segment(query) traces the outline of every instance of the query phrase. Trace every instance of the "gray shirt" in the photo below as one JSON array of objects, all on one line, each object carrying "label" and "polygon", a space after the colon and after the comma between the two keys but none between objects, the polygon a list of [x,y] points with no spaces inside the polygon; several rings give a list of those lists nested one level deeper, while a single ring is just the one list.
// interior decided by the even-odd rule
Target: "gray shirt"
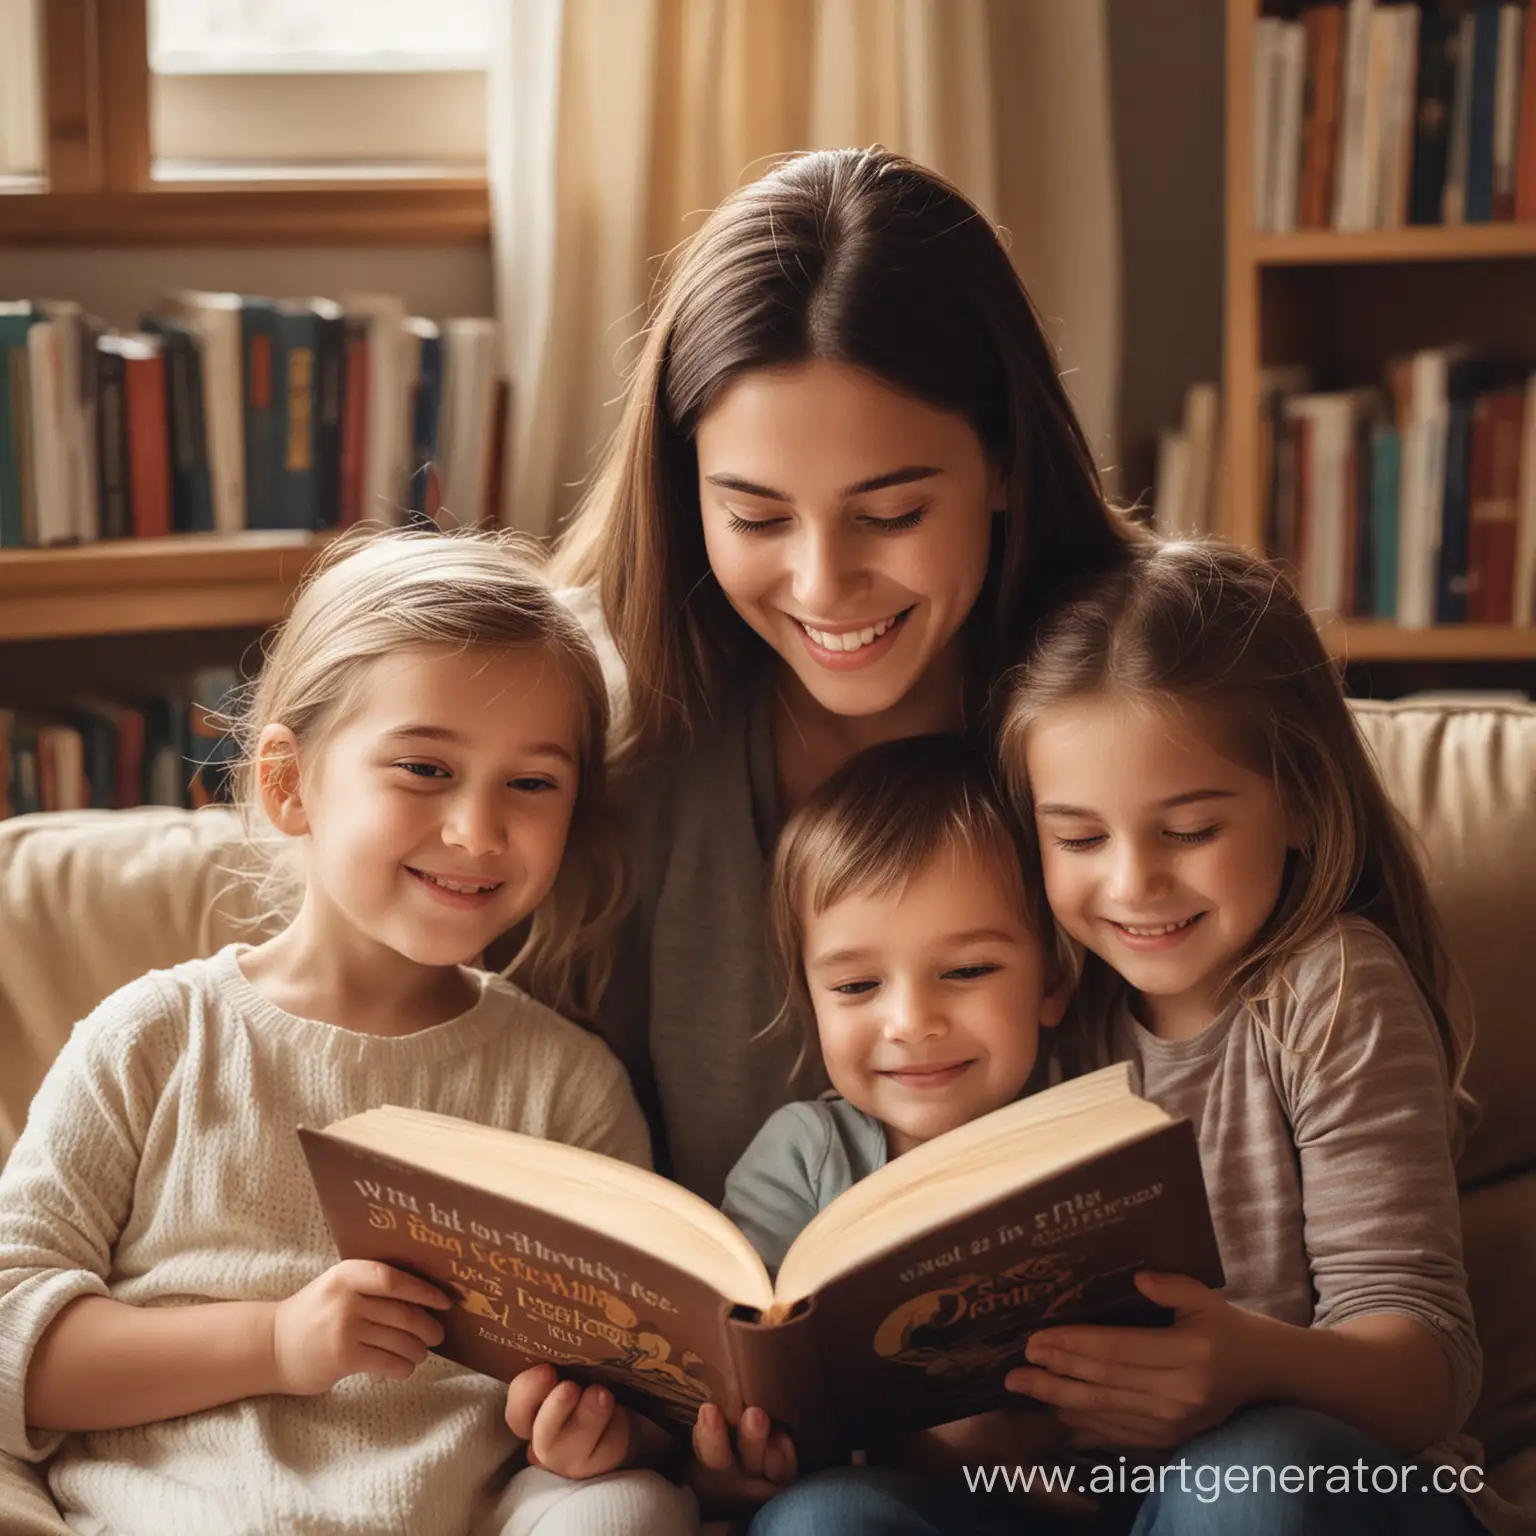
[{"label": "gray shirt", "polygon": [[1481,1362],[1462,1262],[1459,1198],[1452,1156],[1453,1111],[1433,1020],[1402,955],[1378,928],[1351,917],[1283,968],[1273,997],[1251,1009],[1233,1002],[1202,1033],[1185,1040],[1159,1040],[1124,1008],[1090,1047],[1090,1065],[1129,1059],[1136,1091],[1194,1125],[1227,1282],[1223,1295],[1237,1304],[1301,1327],[1330,1327],[1361,1316],[1386,1313],[1412,1317],[1440,1343],[1450,1367],[1454,1397],[1443,1437],[1424,1454],[1428,1462],[1478,1458],[1475,1444],[1457,1435],[1479,1394]]},{"label": "gray shirt", "polygon": [[750,1240],[771,1272],[775,1275],[793,1241],[816,1214],[852,1186],[889,1161],[884,1125],[841,1098],[825,1098],[788,1104],[776,1111],[754,1138],[727,1178],[722,1210]]},{"label": "gray shirt", "polygon": [[619,936],[614,966],[597,1025],[628,1069],[654,1130],[658,1167],[715,1205],[719,1203],[728,1171],[770,1113],[789,1100],[814,1096],[826,1083],[818,1059],[794,1077],[802,1037],[797,1027],[774,1026],[785,996],[768,954],[766,899],[768,857],[779,827],[766,690],[753,684],[727,699],[687,746],[660,755],[637,768],[617,790],[638,897]]}]

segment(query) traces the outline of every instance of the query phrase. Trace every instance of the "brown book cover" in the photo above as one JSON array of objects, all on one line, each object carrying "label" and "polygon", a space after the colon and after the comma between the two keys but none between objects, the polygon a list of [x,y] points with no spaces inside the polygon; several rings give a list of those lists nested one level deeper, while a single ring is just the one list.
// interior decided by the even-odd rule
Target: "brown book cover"
[{"label": "brown book cover", "polygon": [[1536,24],[1528,13],[1524,26],[1519,115],[1516,146],[1516,179],[1513,218],[1522,222],[1536,221]]},{"label": "brown book cover", "polygon": [[1521,453],[1525,402],[1523,389],[1479,395],[1473,406],[1470,470],[1467,622],[1507,624],[1513,621],[1513,609]]},{"label": "brown book cover", "polygon": [[1302,162],[1298,199],[1298,229],[1306,230],[1331,228],[1340,120],[1343,10],[1337,5],[1319,5],[1306,8],[1300,15],[1306,33],[1306,75],[1302,141]]},{"label": "brown book cover", "polygon": [[[1139,1295],[1131,1278],[1140,1268],[1185,1273],[1218,1287],[1224,1279],[1191,1126],[1120,1090],[1114,1104],[1095,1093],[1126,1078],[1119,1066],[1015,1104],[905,1155],[839,1197],[795,1241],[774,1284],[742,1235],[712,1207],[664,1179],[595,1154],[414,1111],[386,1109],[299,1135],[341,1256],[379,1260],[429,1279],[455,1298],[439,1354],[501,1380],[544,1360],[581,1382],[604,1381],[619,1399],[680,1428],[692,1425],[701,1402],[718,1401],[732,1418],[749,1404],[765,1408],[810,1458],[994,1408],[1009,1399],[1002,1382],[1034,1328],[1077,1321],[1158,1323],[1168,1316]],[[1062,1122],[1040,1116],[1039,1101],[1057,1094],[1070,1112]],[[1103,1112],[1121,1100],[1139,1107],[1123,1119]],[[377,1146],[354,1139],[362,1121]]]}]

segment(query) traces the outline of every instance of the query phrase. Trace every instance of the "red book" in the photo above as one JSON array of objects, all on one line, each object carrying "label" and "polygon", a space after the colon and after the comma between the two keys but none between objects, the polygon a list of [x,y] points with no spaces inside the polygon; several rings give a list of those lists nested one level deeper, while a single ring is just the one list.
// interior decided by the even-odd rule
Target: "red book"
[{"label": "red book", "polygon": [[171,508],[170,455],[166,373],[161,343],[155,336],[102,336],[99,350],[119,354],[124,360],[124,407],[133,534],[143,537],[168,535],[172,529]]},{"label": "red book", "polygon": [[1471,440],[1467,620],[1475,623],[1502,624],[1512,623],[1522,435],[1525,403],[1523,389],[1480,395],[1474,403]]}]

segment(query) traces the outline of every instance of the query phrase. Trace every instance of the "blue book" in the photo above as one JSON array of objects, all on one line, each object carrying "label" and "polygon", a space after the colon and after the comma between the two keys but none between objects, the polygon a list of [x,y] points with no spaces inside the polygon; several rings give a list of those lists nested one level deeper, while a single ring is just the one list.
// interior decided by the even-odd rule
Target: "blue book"
[{"label": "blue book", "polygon": [[243,298],[241,310],[242,357],[242,398],[244,423],[246,499],[246,526],[255,530],[287,526],[279,518],[277,479],[280,453],[279,422],[275,401],[275,304],[263,298]]},{"label": "blue book", "polygon": [[1400,482],[1400,436],[1391,426],[1378,425],[1372,436],[1369,516],[1372,552],[1372,615],[1381,620],[1396,621],[1396,592],[1398,568],[1398,513]]},{"label": "blue book", "polygon": [[1494,111],[1499,33],[1499,4],[1494,0],[1481,0],[1475,12],[1465,214],[1467,222],[1491,222],[1493,212]]},{"label": "blue book", "polygon": [[28,344],[27,333],[41,318],[28,303],[0,306],[0,547],[19,547],[24,544],[30,519],[25,508],[29,490],[31,444],[25,440],[30,420]]},{"label": "blue book", "polygon": [[317,528],[333,528],[339,523],[341,494],[340,477],[341,441],[346,382],[346,325],[340,305],[326,299],[310,299],[308,306],[317,321],[318,339],[316,386]]},{"label": "blue book", "polygon": [[1471,358],[1451,363],[1447,376],[1448,415],[1444,475],[1444,495],[1437,568],[1435,619],[1436,623],[1461,623],[1466,619],[1467,579],[1470,532],[1470,472],[1472,416],[1476,393],[1488,382],[1490,368],[1487,359]]},{"label": "blue book", "polygon": [[306,307],[283,305],[276,308],[273,319],[274,361],[274,403],[278,430],[279,452],[276,477],[276,506],[271,520],[261,526],[309,531],[320,527],[320,475],[318,461],[317,381],[321,332],[320,318]]}]

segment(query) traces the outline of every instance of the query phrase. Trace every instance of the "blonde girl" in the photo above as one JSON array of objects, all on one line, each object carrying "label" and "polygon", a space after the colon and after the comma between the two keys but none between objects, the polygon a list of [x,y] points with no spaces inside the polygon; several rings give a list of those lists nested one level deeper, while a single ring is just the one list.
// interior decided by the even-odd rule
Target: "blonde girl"
[{"label": "blonde girl", "polygon": [[1000,747],[1003,768],[1037,831],[1049,904],[1085,956],[1077,1003],[1091,1062],[1129,1058],[1143,1094],[1195,1123],[1228,1281],[1220,1294],[1180,1276],[1140,1276],[1143,1292],[1176,1313],[1169,1330],[1062,1329],[1035,1335],[1009,1386],[1051,1405],[1084,1445],[1180,1451],[1205,1477],[1252,1466],[1381,1469],[1382,1476],[1257,1485],[1243,1497],[1210,1498],[1202,1482],[1143,1482],[1138,1532],[1326,1531],[1378,1528],[1441,1534],[1474,1525],[1466,1495],[1482,1486],[1477,1447],[1458,1433],[1478,1393],[1481,1362],[1465,1286],[1453,1152],[1464,1050],[1448,1011],[1449,964],[1432,903],[1405,829],[1370,764],[1327,654],[1287,578],[1258,556],[1216,543],[1145,543],[1122,572],[1095,579],[1047,620],[1009,699]]},{"label": "blonde girl", "polygon": [[[337,1261],[294,1134],[384,1102],[424,1107],[648,1163],[647,1131],[621,1068],[603,1045],[512,982],[473,967],[490,940],[531,918],[514,974],[569,1012],[592,1005],[602,974],[590,958],[618,898],[603,818],[606,694],[592,647],[526,553],[490,537],[404,535],[345,545],[307,585],[270,652],[239,727],[246,748],[240,793],[274,883],[293,897],[275,936],[145,976],[107,999],[76,1030],[42,1085],[0,1188],[0,1447],[48,1465],[53,1494],[73,1528],[109,1536],[234,1533],[672,1531],[692,1526],[690,1499],[652,1473],[632,1469],[660,1439],[601,1392],[556,1383],[548,1367],[501,1386],[432,1355],[448,1296],[387,1265]],[[530,1442],[533,1461],[496,1500],[517,1445],[508,1423]]]}]

